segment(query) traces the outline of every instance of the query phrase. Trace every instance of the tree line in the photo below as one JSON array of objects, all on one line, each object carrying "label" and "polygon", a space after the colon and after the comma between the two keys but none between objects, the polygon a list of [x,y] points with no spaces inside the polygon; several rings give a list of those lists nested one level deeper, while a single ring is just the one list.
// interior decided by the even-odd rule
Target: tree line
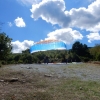
[{"label": "tree line", "polygon": [[97,44],[93,47],[89,47],[85,44],[83,44],[78,41],[74,42],[71,49],[69,50],[53,50],[38,52],[31,54],[30,53],[29,49],[28,49],[24,51],[21,52],[23,53],[17,53],[15,54],[11,52],[12,48],[13,48],[11,44],[12,39],[8,36],[7,37],[6,33],[0,33],[0,65],[3,64],[24,64],[41,63],[45,63],[46,59],[47,56],[48,58],[49,62],[53,63],[60,62],[81,62],[96,61],[100,61],[100,44]]}]

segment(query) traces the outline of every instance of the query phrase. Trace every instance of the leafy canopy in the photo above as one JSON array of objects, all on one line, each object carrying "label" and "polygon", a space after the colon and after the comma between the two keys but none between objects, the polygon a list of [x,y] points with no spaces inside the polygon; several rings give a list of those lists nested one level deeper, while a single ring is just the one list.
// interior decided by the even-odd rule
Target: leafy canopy
[{"label": "leafy canopy", "polygon": [[0,60],[6,60],[8,56],[11,52],[12,48],[11,41],[12,39],[8,37],[5,33],[0,33]]}]

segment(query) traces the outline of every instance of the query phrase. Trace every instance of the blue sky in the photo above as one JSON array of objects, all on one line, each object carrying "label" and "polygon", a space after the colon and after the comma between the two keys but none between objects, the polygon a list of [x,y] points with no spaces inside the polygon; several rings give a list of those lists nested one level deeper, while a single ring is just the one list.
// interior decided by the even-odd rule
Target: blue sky
[{"label": "blue sky", "polygon": [[36,42],[43,40],[52,39],[56,39],[64,41],[67,45],[67,48],[70,49],[72,45],[75,41],[79,41],[84,44],[87,44],[89,47],[94,45],[100,43],[100,0],[0,0],[0,22],[4,23],[2,27],[2,32],[5,32],[9,37],[13,39],[12,42],[13,48],[12,52],[17,53],[28,48],[34,44]]}]

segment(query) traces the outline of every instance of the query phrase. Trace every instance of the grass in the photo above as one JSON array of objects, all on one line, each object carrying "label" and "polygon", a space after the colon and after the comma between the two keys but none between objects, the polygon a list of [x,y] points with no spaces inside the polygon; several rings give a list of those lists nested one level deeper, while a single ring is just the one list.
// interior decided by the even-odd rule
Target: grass
[{"label": "grass", "polygon": [[11,78],[15,77],[19,78],[19,81],[15,82],[0,82],[0,100],[100,100],[100,82],[96,81],[83,81],[77,78],[63,78],[51,77],[47,77],[43,74],[34,72],[14,71],[10,69],[6,68],[0,68],[0,79]]},{"label": "grass", "polygon": [[[73,100],[75,97],[76,99],[75,100],[81,99],[85,100],[89,100],[93,99],[91,100],[97,99],[95,100],[99,99],[99,95],[98,95],[100,92],[99,93],[100,89],[99,86],[100,84],[96,84],[98,83],[88,81],[88,82],[81,81],[77,79],[71,79],[73,80],[70,79],[66,81],[65,80],[62,84],[61,83],[59,88],[58,88],[61,93],[64,94],[66,93],[66,96],[65,94],[62,100],[65,100],[63,99],[68,97],[70,99],[68,100],[72,99]],[[95,99],[94,97],[95,95]]]}]

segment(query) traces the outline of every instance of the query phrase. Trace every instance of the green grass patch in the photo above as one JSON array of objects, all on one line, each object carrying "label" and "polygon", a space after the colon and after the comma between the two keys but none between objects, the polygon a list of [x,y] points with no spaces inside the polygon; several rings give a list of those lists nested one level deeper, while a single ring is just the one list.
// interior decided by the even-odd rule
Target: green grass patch
[{"label": "green grass patch", "polygon": [[66,79],[61,80],[60,84],[56,86],[52,86],[50,89],[51,93],[55,96],[56,96],[56,99],[54,99],[55,100],[57,99],[58,100],[99,100],[100,96],[100,84],[99,82],[89,81],[82,81],[76,78],[74,79],[68,79],[64,80]]}]

